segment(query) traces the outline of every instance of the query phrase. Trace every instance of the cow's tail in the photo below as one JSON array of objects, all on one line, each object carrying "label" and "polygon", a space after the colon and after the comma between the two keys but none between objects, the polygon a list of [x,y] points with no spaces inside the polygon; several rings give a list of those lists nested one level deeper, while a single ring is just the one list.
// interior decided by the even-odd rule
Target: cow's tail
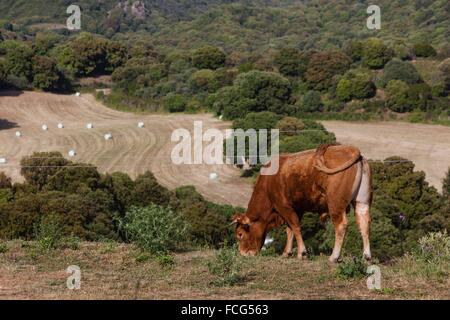
[{"label": "cow's tail", "polygon": [[329,147],[334,145],[336,144],[326,144],[319,146],[316,151],[316,161],[315,168],[318,170],[327,174],[335,174],[339,172],[343,171],[350,167],[362,158],[359,150],[355,148],[353,148],[354,152],[351,153],[353,153],[352,158],[341,165],[335,168],[329,168],[325,165],[324,160],[324,154],[328,148]]}]

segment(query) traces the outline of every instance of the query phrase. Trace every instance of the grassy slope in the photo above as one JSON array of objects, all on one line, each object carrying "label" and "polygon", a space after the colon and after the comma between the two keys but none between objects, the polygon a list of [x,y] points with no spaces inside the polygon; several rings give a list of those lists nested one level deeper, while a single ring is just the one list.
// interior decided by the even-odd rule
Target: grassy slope
[{"label": "grassy slope", "polygon": [[[213,257],[213,250],[195,251],[177,254],[175,258],[176,264],[173,269],[164,269],[151,259],[143,262],[136,262],[138,252],[128,245],[97,243],[85,243],[77,250],[58,250],[47,253],[37,253],[31,244],[16,241],[8,243],[9,251],[0,254],[0,299],[11,298],[44,299],[109,299],[113,298],[134,299],[239,299],[243,298],[254,299],[450,299],[449,289],[450,279],[444,276],[431,279],[419,274],[414,274],[415,266],[404,260],[391,265],[382,265],[382,290],[377,292],[366,289],[365,279],[343,280],[336,277],[336,266],[327,264],[326,257],[320,257],[312,261],[299,261],[293,258],[269,257],[243,258],[245,282],[233,287],[217,287],[211,284],[212,278],[205,263]],[[74,264],[80,266],[82,273],[82,288],[77,292],[66,289],[66,267]]]}]

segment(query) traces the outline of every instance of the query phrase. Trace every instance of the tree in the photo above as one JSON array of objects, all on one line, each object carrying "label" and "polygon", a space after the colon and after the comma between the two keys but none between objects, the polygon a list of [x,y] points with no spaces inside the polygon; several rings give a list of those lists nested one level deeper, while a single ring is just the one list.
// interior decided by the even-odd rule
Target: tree
[{"label": "tree", "polygon": [[285,117],[278,121],[275,127],[279,129],[282,136],[290,136],[297,135],[305,128],[305,124],[304,123],[301,119],[294,117]]},{"label": "tree", "polygon": [[420,75],[414,66],[410,62],[402,61],[397,59],[393,59],[386,64],[383,75],[381,79],[382,84],[386,85],[389,81],[394,80],[400,80],[408,84],[413,84],[421,82],[422,80]]},{"label": "tree", "polygon": [[346,43],[345,44],[343,48],[344,53],[351,58],[354,62],[359,61],[362,59],[363,53],[363,49],[364,45],[363,42],[355,40],[356,41],[350,41]]},{"label": "tree", "polygon": [[301,76],[306,71],[307,65],[307,61],[302,55],[300,51],[294,48],[283,48],[275,54],[274,62],[278,69],[280,73],[286,76]]},{"label": "tree", "polygon": [[372,69],[377,69],[381,68],[390,60],[394,53],[384,44],[382,40],[375,38],[370,38],[364,43],[362,55],[363,64],[368,67]]},{"label": "tree", "polygon": [[442,192],[443,192],[444,197],[448,197],[450,202],[450,166],[443,180]]},{"label": "tree", "polygon": [[187,103],[185,99],[182,95],[178,94],[170,94],[165,97],[164,102],[164,106],[167,111],[172,112],[182,112],[186,109],[186,105]]},{"label": "tree", "polygon": [[192,55],[192,62],[195,67],[199,69],[216,69],[221,67],[225,65],[226,56],[224,52],[217,47],[209,46],[204,46],[194,51]]},{"label": "tree", "polygon": [[291,93],[292,91],[290,82],[285,78],[276,73],[258,71],[254,70],[249,72],[238,75],[231,87],[226,87],[220,90],[215,97],[214,107],[218,113],[222,113],[228,119],[234,119],[245,116],[249,112],[269,111],[280,114],[286,113],[291,101]]},{"label": "tree", "polygon": [[39,89],[46,90],[56,89],[60,80],[60,73],[57,68],[56,61],[50,58],[43,56],[34,56],[32,62],[32,68],[33,80],[32,82],[34,87]]},{"label": "tree", "polygon": [[437,53],[435,49],[430,45],[426,43],[416,43],[413,48],[414,54],[418,57],[426,57],[435,56]]},{"label": "tree", "polygon": [[60,152],[35,152],[31,156],[23,158],[20,163],[21,165],[21,174],[29,184],[36,187],[40,190],[48,183],[48,180],[60,170],[62,170],[70,162],[64,158]]},{"label": "tree", "polygon": [[339,82],[336,89],[336,95],[340,101],[347,101],[353,98],[358,99],[364,99],[369,98],[374,96],[376,92],[376,88],[374,83],[372,81],[370,73],[368,70],[360,69],[348,71]]},{"label": "tree", "polygon": [[319,52],[312,55],[309,61],[305,77],[310,87],[315,90],[325,90],[330,88],[334,82],[333,76],[345,73],[350,66],[351,60],[348,56],[341,52],[337,51],[326,51],[324,52]]},{"label": "tree", "polygon": [[319,92],[311,90],[312,91],[309,91],[304,95],[300,109],[303,112],[319,112],[323,111],[323,104],[321,100],[321,96]]},{"label": "tree", "polygon": [[216,80],[216,76],[215,72],[209,69],[202,69],[192,74],[189,83],[191,87],[194,92],[202,92],[200,91],[209,92],[214,92],[217,88],[219,85]]},{"label": "tree", "polygon": [[5,51],[5,67],[7,75],[12,75],[18,77],[22,77],[28,79],[30,79],[32,69],[32,65],[31,63],[33,55],[33,51],[29,46],[22,42],[10,40],[1,43],[1,49]]},{"label": "tree", "polygon": [[0,85],[5,81],[7,77],[7,73],[5,64],[3,60],[0,60]]},{"label": "tree", "polygon": [[386,106],[393,111],[402,113],[405,112],[412,111],[412,106],[409,104],[408,97],[409,86],[404,82],[400,80],[392,80],[388,82],[386,89]]}]

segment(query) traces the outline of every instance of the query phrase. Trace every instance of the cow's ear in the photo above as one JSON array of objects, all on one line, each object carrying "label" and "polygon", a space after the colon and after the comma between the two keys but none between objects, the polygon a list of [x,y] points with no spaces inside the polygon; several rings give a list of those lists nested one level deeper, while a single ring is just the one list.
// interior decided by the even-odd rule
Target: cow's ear
[{"label": "cow's ear", "polygon": [[250,225],[251,223],[250,219],[244,214],[235,214],[232,219],[232,224],[236,224],[235,223],[242,225]]},{"label": "cow's ear", "polygon": [[235,214],[232,218],[232,223],[230,224],[241,224],[243,220],[244,214]]}]

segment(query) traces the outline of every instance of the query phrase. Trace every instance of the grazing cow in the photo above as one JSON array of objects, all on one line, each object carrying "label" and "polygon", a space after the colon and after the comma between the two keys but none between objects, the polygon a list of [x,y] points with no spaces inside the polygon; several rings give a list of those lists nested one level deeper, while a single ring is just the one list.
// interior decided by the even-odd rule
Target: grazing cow
[{"label": "grazing cow", "polygon": [[280,155],[278,172],[274,175],[260,175],[257,180],[246,213],[234,215],[233,221],[236,225],[235,235],[239,243],[239,252],[244,255],[256,255],[263,246],[268,231],[287,222],[288,240],[283,255],[292,253],[293,237],[297,238],[298,258],[302,259],[307,252],[302,239],[300,222],[304,212],[317,212],[323,218],[326,214],[330,216],[335,228],[335,241],[334,248],[329,260],[333,262],[338,262],[347,226],[347,214],[352,204],[355,209],[356,221],[360,230],[363,241],[363,253],[367,261],[371,259],[369,238],[370,218],[369,210],[372,198],[371,174],[369,164],[361,155],[357,148],[350,146],[329,144],[320,146],[317,150],[310,150],[293,154]]}]

